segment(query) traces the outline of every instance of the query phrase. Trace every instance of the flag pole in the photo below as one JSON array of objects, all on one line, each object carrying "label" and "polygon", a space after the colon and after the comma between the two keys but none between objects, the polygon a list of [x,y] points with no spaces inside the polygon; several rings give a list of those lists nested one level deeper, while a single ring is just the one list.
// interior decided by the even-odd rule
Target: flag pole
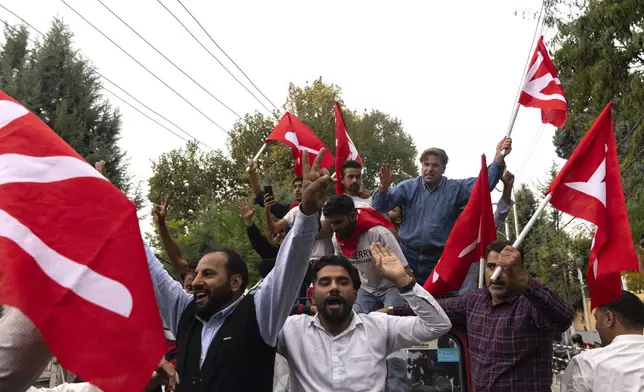
[{"label": "flag pole", "polygon": [[584,317],[586,329],[588,331],[590,331],[590,325],[588,309],[586,296],[585,293],[585,286],[583,278],[583,275],[580,268],[577,268],[578,276],[580,282],[580,286],[582,298],[583,308]]},{"label": "flag pole", "polygon": [[484,286],[485,263],[485,260],[482,256],[480,259],[479,266],[479,277],[478,288],[483,288]]},{"label": "flag pole", "polygon": [[505,230],[505,234],[506,240],[510,241],[510,229],[509,222],[506,220],[504,223]]},{"label": "flag pole", "polygon": [[[516,239],[512,246],[514,248],[518,248],[526,237],[528,233],[536,222],[542,212],[548,204],[552,196],[549,192],[542,201],[533,215],[529,221]],[[490,280],[497,280],[503,270],[499,265],[495,270]]]},{"label": "flag pole", "polygon": [[[519,99],[525,80],[525,76],[527,72],[534,49],[535,42],[542,32],[544,20],[545,0],[542,0],[538,20],[533,33],[533,38],[524,67],[520,82],[515,99],[513,110],[505,137],[510,137],[517,117],[520,105],[519,103]],[[508,153],[504,149],[501,154],[504,156]]]},{"label": "flag pole", "polygon": [[[253,162],[256,162],[261,154],[263,153],[267,145],[267,143],[264,143],[256,154],[253,158]],[[246,168],[246,172],[249,172],[250,170],[250,166]]]},{"label": "flag pole", "polygon": [[519,238],[519,226],[517,210],[517,202],[516,195],[514,191],[514,187],[512,187],[512,195],[514,202],[512,209],[513,207],[513,216],[515,231],[515,238]]}]

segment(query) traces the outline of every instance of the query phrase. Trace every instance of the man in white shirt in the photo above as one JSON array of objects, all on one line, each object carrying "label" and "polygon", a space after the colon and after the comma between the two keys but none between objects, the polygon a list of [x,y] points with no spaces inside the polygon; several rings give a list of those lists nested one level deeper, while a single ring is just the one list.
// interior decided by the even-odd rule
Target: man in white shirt
[{"label": "man in white shirt", "polygon": [[598,307],[595,313],[596,327],[604,347],[590,350],[573,357],[566,370],[560,382],[562,392],[644,392],[644,303],[635,295],[624,290],[620,299],[609,304]]},{"label": "man in white shirt", "polygon": [[[372,244],[371,251],[374,265],[383,276],[393,283],[416,313],[416,317],[404,317],[390,316],[383,313],[357,314],[352,309],[360,284],[358,272],[347,258],[336,255],[323,257],[313,265],[314,275],[313,300],[318,309],[317,316],[299,315],[289,317],[278,335],[277,351],[287,359],[291,370],[291,391],[296,392],[358,391],[379,392],[384,391],[387,372],[386,357],[395,351],[438,338],[451,329],[451,323],[435,299],[408,275],[399,258],[389,249],[380,244]],[[293,242],[290,246],[313,246],[310,244]]]},{"label": "man in white shirt", "polygon": [[381,276],[373,263],[370,248],[372,243],[380,243],[389,247],[402,263],[403,267],[407,268],[407,262],[394,235],[391,230],[393,226],[389,220],[373,209],[356,208],[352,199],[347,195],[338,195],[328,199],[323,209],[323,213],[333,232],[332,240],[335,254],[347,257],[358,271],[361,284],[353,310],[359,313],[368,313],[380,309],[384,306],[404,305],[407,303],[400,294],[394,283]]}]

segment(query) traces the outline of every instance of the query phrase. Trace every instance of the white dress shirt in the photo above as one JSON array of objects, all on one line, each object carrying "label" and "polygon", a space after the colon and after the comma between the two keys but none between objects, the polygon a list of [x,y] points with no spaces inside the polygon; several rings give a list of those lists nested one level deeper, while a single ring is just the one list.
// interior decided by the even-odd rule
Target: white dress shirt
[{"label": "white dress shirt", "polygon": [[608,346],[586,351],[572,358],[560,382],[560,392],[644,392],[644,335],[629,334],[617,336]]},{"label": "white dress shirt", "polygon": [[416,285],[412,290],[401,295],[406,299],[417,316],[409,317],[390,316],[383,313],[358,314],[354,312],[352,320],[348,328],[337,336],[330,335],[320,324],[319,316],[298,315],[289,317],[278,337],[277,351],[287,359],[291,373],[291,391],[322,392],[367,392],[380,392],[385,390],[387,370],[385,358],[393,352],[435,339],[449,331],[452,326],[447,316],[435,299],[420,286]]}]

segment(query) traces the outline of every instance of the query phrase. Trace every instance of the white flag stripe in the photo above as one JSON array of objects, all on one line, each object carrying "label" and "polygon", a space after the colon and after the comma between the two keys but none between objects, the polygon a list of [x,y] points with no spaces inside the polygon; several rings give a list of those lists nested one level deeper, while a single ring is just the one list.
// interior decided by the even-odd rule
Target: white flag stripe
[{"label": "white flag stripe", "polygon": [[0,100],[0,128],[2,128],[16,119],[21,117],[29,113],[27,109],[20,105],[12,101],[4,100]]},{"label": "white flag stripe", "polygon": [[92,177],[105,180],[105,178],[95,169],[84,161],[77,158],[66,156],[40,157],[35,157],[18,154],[2,154],[0,157],[0,185],[12,183],[51,183],[75,178]]},{"label": "white flag stripe", "polygon": [[60,285],[72,291],[84,299],[101,307],[127,318],[131,313],[133,305],[133,299],[129,290],[121,283],[96,272],[89,267],[67,258],[49,247],[27,227],[5,211],[0,208],[0,237],[4,237],[14,242],[33,258],[46,275]]}]

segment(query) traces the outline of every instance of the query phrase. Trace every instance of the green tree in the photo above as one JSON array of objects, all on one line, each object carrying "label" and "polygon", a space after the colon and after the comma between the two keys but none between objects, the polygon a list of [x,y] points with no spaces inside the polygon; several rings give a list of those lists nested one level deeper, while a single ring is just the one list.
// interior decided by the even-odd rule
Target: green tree
[{"label": "green tree", "polygon": [[139,207],[143,204],[143,197],[138,186],[127,173],[128,160],[118,145],[122,125],[120,113],[110,105],[109,101],[101,96],[101,83],[92,68],[88,60],[84,59],[73,46],[73,35],[67,26],[59,19],[54,19],[47,35],[32,48],[28,48],[29,34],[24,26],[6,29],[0,55],[0,88],[19,101],[36,114],[84,158],[91,163],[101,160],[106,162],[105,174],[108,179],[132,198]]}]

